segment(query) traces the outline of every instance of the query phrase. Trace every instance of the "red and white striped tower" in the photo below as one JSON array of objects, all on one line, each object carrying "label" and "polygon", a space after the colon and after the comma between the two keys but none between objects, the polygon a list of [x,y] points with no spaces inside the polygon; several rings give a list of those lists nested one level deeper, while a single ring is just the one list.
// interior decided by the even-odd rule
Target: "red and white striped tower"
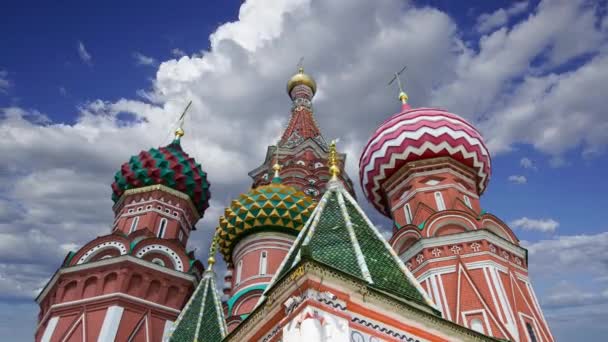
[{"label": "red and white striped tower", "polygon": [[384,122],[369,140],[360,159],[360,180],[365,195],[376,209],[393,220],[394,226],[391,244],[433,300],[444,317],[464,326],[494,337],[517,341],[550,341],[554,340],[533,290],[528,273],[528,255],[510,228],[497,217],[481,209],[479,198],[486,188],[491,174],[491,158],[480,134],[472,125],[457,115],[435,108],[411,108],[407,103],[407,95],[401,91],[402,110]]},{"label": "red and white striped tower", "polygon": [[180,127],[173,142],[167,146],[149,150],[132,157],[116,174],[113,190],[115,220],[110,234],[97,237],[75,252],[70,252],[60,267],[42,290],[36,300],[40,307],[35,337],[35,341],[161,341],[192,294],[204,270],[203,266],[186,247],[189,235],[207,207],[210,195],[206,174],[197,163],[182,150],[180,140],[184,130]]}]

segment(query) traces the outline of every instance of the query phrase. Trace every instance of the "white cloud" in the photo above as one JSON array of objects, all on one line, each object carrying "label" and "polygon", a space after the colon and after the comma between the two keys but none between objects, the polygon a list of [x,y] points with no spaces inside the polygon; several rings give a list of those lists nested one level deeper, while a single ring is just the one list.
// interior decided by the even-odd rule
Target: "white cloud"
[{"label": "white cloud", "polygon": [[153,58],[142,54],[138,52],[134,52],[133,54],[133,58],[134,58],[137,65],[151,66],[155,66],[157,63],[156,59]]},{"label": "white cloud", "polygon": [[530,158],[524,157],[520,159],[520,166],[525,169],[530,169],[537,170],[537,168],[535,164]]},{"label": "white cloud", "polygon": [[514,221],[510,225],[516,228],[520,228],[524,230],[534,231],[547,232],[553,233],[559,226],[559,222],[552,219],[531,219],[527,217],[523,217]]},{"label": "white cloud", "polygon": [[171,54],[176,57],[178,57],[178,58],[186,55],[186,53],[182,50],[178,48],[175,48],[171,50]]},{"label": "white cloud", "polygon": [[11,86],[12,84],[10,80],[8,78],[8,72],[5,70],[0,70],[0,94],[6,94],[8,90]]},{"label": "white cloud", "polygon": [[508,177],[508,179],[511,183],[518,184],[525,184],[527,183],[527,179],[525,176],[521,175],[512,175]]},{"label": "white cloud", "polygon": [[92,65],[92,57],[91,55],[87,50],[81,40],[78,43],[78,52],[79,56],[83,62],[89,65]]},{"label": "white cloud", "polygon": [[[414,106],[437,105],[463,115],[480,126],[493,153],[508,152],[514,143],[526,143],[555,157],[581,144],[600,150],[606,143],[607,122],[601,90],[608,84],[608,60],[602,45],[606,33],[593,25],[594,12],[580,1],[542,2],[531,16],[474,41],[462,41],[462,32],[448,15],[430,7],[418,8],[398,0],[360,1],[245,1],[237,21],[221,25],[210,38],[210,48],[198,54],[159,62],[152,88],[142,92],[146,101],[123,99],[113,102],[98,100],[81,105],[72,124],[49,122],[41,112],[15,107],[0,109],[0,153],[3,157],[0,171],[0,224],[6,243],[0,249],[0,267],[6,278],[30,277],[21,290],[7,294],[22,298],[41,286],[62,260],[64,252],[55,246],[82,245],[95,236],[108,232],[112,219],[110,189],[113,173],[131,156],[142,150],[169,143],[177,116],[190,99],[194,103],[186,119],[184,149],[202,163],[211,183],[212,203],[189,244],[189,249],[198,248],[197,256],[203,259],[216,219],[230,200],[251,186],[247,172],[262,163],[267,145],[275,143],[289,117],[290,102],[284,90],[286,80],[291,76],[300,57],[305,56],[305,67],[318,81],[318,92],[314,99],[315,115],[327,139],[342,137],[343,151],[348,153],[346,168],[356,185],[360,149],[377,125],[400,108],[394,92],[384,86],[391,74],[405,62],[411,65],[404,84]],[[543,280],[568,268],[545,273],[553,258],[562,257],[561,266],[577,267],[565,257],[578,252],[562,245],[575,242],[576,237],[560,237],[529,246],[532,277]],[[580,56],[591,56],[590,60],[581,59],[576,70],[551,72],[552,68]],[[8,267],[17,261],[22,265],[35,265],[40,270],[28,271]],[[582,246],[601,254],[588,238]],[[135,120],[121,121],[121,112],[135,116]],[[544,247],[560,245],[565,255]],[[0,283],[0,289],[14,287],[14,282]],[[366,211],[375,220],[379,220],[376,211]],[[21,254],[14,246],[22,246]]]},{"label": "white cloud", "polygon": [[520,14],[527,10],[528,6],[528,1],[520,1],[522,2],[517,2],[510,7],[506,9],[501,8],[490,14],[489,13],[483,14],[477,19],[477,28],[478,32],[483,33],[487,33],[494,29],[502,26],[508,23],[508,20],[512,17]]}]

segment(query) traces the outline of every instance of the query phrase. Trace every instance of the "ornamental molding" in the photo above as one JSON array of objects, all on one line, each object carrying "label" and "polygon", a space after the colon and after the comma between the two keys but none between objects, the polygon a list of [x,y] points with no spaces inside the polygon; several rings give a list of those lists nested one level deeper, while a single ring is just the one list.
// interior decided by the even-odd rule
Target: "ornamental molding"
[{"label": "ornamental molding", "polygon": [[[468,243],[481,240],[487,240],[492,245],[498,246],[516,256],[525,259],[528,251],[524,248],[516,245],[483,228],[476,229],[477,230],[442,236],[425,238],[419,240],[407,249],[400,257],[405,262],[409,260],[425,249],[437,247],[441,247],[445,245],[450,245]],[[492,248],[490,245],[490,251]]]},{"label": "ornamental molding", "polygon": [[119,251],[121,255],[127,255],[127,250],[126,246],[122,242],[116,241],[106,241],[95,246],[91,248],[80,258],[76,264],[77,265],[83,264],[96,255],[101,252],[110,249],[115,249]]},{"label": "ornamental molding", "polygon": [[[437,157],[428,159],[416,161],[411,161],[402,167],[403,171],[399,171],[390,178],[386,180],[385,187],[389,196],[391,196],[402,187],[401,184],[406,184],[415,178],[437,175],[445,173],[449,173],[457,178],[462,180],[469,184],[475,188],[476,184],[474,180],[475,174],[472,169],[458,161],[447,157]],[[436,166],[439,164],[445,164],[445,166],[439,169],[424,170],[425,167]],[[478,194],[474,194],[475,198],[479,198]]]},{"label": "ornamental molding", "polygon": [[181,259],[177,253],[173,250],[165,245],[157,244],[153,244],[151,245],[147,245],[143,247],[136,253],[135,257],[141,258],[147,254],[153,252],[160,252],[173,260],[175,270],[182,272],[184,272],[184,267]]},{"label": "ornamental molding", "polygon": [[422,342],[417,336],[413,335],[415,337],[410,337],[404,332],[388,327],[382,323],[378,323],[369,319],[361,317],[354,316],[351,318],[351,322],[371,329],[384,334],[388,335],[401,341],[414,342]]},{"label": "ornamental molding", "polygon": [[171,188],[161,184],[152,185],[136,188],[125,190],[118,200],[112,207],[114,211],[121,206],[127,197],[134,194],[138,194],[155,191],[161,191],[177,197],[186,201],[190,208],[194,217],[194,221],[198,221],[201,217],[198,212],[192,201],[188,195],[180,191]]},{"label": "ornamental molding", "polygon": [[434,333],[453,336],[458,336],[461,340],[476,341],[493,341],[493,339],[465,328],[459,325],[441,318],[434,310],[412,302],[406,302],[393,296],[366,286],[362,281],[328,267],[312,262],[304,262],[298,267],[291,270],[276,283],[260,301],[248,318],[226,337],[225,341],[246,341],[250,334],[280,308],[276,300],[284,298],[280,303],[284,303],[287,299],[288,290],[295,291],[298,283],[301,283],[301,278],[306,278],[315,281],[322,281],[325,286],[338,288],[342,291],[352,294],[350,300],[359,302],[364,306],[375,305],[386,308],[389,317],[410,317],[413,321],[433,329]]},{"label": "ornamental molding", "polygon": [[305,300],[310,299],[327,305],[335,309],[342,311],[346,310],[347,303],[341,300],[337,299],[337,296],[329,291],[319,292],[313,289],[308,289],[300,295],[295,295],[287,299],[283,304],[285,308],[285,314],[288,315],[301,305]]},{"label": "ornamental molding", "polygon": [[53,287],[59,278],[64,275],[88,270],[115,264],[126,263],[133,263],[152,270],[166,274],[166,275],[192,282],[195,287],[199,283],[195,275],[174,270],[169,268],[163,267],[135,257],[131,255],[123,255],[117,257],[105,259],[88,263],[66,267],[62,267],[58,270],[44,287],[35,300],[39,305]]}]

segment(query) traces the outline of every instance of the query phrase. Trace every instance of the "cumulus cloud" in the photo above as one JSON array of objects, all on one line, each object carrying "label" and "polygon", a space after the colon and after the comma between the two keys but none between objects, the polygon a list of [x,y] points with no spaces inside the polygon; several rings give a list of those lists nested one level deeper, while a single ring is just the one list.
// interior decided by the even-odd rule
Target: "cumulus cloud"
[{"label": "cumulus cloud", "polygon": [[513,221],[510,225],[516,228],[520,228],[524,230],[546,232],[553,233],[559,226],[559,222],[552,219],[531,219],[527,217],[523,217]]},{"label": "cumulus cloud", "polygon": [[135,62],[137,65],[150,66],[155,66],[157,63],[156,59],[152,57],[141,54],[143,53],[138,52],[134,52],[133,55],[134,60],[135,58]]},{"label": "cumulus cloud", "polygon": [[520,159],[520,166],[525,169],[530,169],[537,170],[537,168],[534,162],[530,159],[526,157],[524,157]]},{"label": "cumulus cloud", "polygon": [[[262,163],[268,145],[276,142],[287,123],[291,104],[284,90],[286,80],[295,72],[297,61],[304,55],[306,70],[317,79],[318,91],[314,100],[315,116],[327,140],[340,136],[343,151],[348,153],[346,168],[357,185],[357,162],[362,146],[377,126],[400,107],[394,90],[386,90],[386,80],[405,63],[409,63],[405,86],[414,106],[438,105],[460,114],[479,126],[493,153],[507,153],[515,143],[526,143],[555,157],[581,144],[600,149],[608,143],[604,133],[608,122],[600,90],[608,81],[608,57],[602,47],[605,27],[592,25],[597,15],[581,1],[542,2],[531,16],[474,41],[464,41],[459,27],[447,14],[429,7],[416,7],[398,0],[364,1],[274,1],[250,0],[242,4],[237,21],[223,24],[209,37],[210,47],[199,54],[155,63],[158,67],[152,86],[141,93],[145,100],[125,99],[114,101],[96,100],[80,105],[72,124],[51,122],[34,109],[13,107],[0,109],[0,150],[4,163],[0,164],[0,214],[4,238],[12,244],[0,247],[0,289],[15,287],[8,279],[27,276],[22,289],[7,293],[19,299],[32,293],[54,272],[69,246],[80,246],[95,236],[108,233],[112,222],[110,182],[119,165],[141,150],[169,143],[178,116],[190,99],[194,103],[186,118],[184,148],[203,165],[211,181],[212,203],[189,243],[189,248],[206,251],[212,231],[225,205],[251,185],[246,173]],[[547,275],[531,268],[553,252],[543,246],[565,242],[558,240],[530,246],[531,274]],[[552,69],[566,62],[584,55],[574,70]],[[32,272],[9,267],[15,263],[39,267]],[[373,221],[381,221],[379,214],[367,207]],[[81,41],[86,60],[93,61]],[[14,248],[21,243],[24,252],[20,254]]]},{"label": "cumulus cloud", "polygon": [[11,82],[8,78],[8,72],[5,70],[0,70],[0,94],[6,94],[8,90],[11,86]]},{"label": "cumulus cloud", "polygon": [[521,175],[512,175],[508,177],[508,179],[511,183],[518,184],[525,184],[527,183],[527,179],[525,176]]},{"label": "cumulus cloud", "polygon": [[487,13],[480,15],[477,19],[477,27],[478,32],[482,33],[486,33],[496,28],[503,26],[508,23],[508,20],[512,17],[520,14],[527,10],[528,6],[528,1],[515,2],[511,7],[505,9],[501,8],[492,13]]},{"label": "cumulus cloud", "polygon": [[90,53],[87,50],[85,46],[82,42],[83,41],[79,41],[78,44],[78,53],[80,58],[85,64],[92,65],[92,57]]},{"label": "cumulus cloud", "polygon": [[178,48],[175,48],[171,50],[171,54],[176,57],[178,57],[178,58],[186,55],[186,54],[183,50]]}]

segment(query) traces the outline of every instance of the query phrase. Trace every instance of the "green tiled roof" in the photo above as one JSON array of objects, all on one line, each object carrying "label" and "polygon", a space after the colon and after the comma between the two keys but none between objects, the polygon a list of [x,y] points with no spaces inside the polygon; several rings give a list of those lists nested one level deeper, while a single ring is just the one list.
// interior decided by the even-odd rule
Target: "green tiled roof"
[{"label": "green tiled roof", "polygon": [[432,303],[412,274],[407,270],[402,262],[388,243],[360,208],[353,197],[337,182],[330,182],[328,189],[299,235],[272,282],[274,283],[299,263],[303,259],[313,260],[360,279],[375,289],[383,291],[404,299],[433,307]]},{"label": "green tiled roof", "polygon": [[169,341],[181,342],[192,341],[199,341],[212,342],[221,341],[227,333],[227,329],[225,320],[216,285],[215,274],[211,269],[205,272],[202,280],[174,324],[171,331]]}]

